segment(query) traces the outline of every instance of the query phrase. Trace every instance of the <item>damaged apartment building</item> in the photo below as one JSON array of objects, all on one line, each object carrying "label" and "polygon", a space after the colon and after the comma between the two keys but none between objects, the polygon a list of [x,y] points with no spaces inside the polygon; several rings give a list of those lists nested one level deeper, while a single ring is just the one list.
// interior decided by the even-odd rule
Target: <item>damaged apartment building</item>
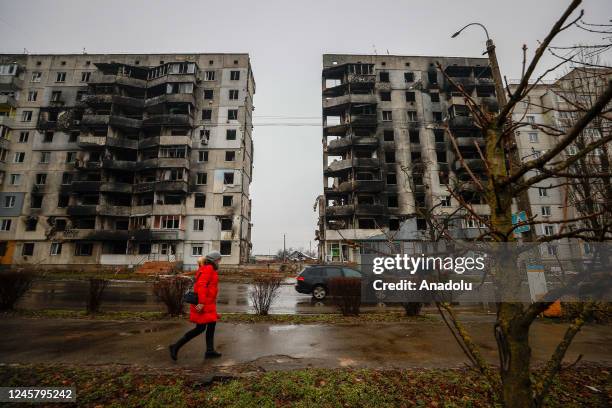
[{"label": "damaged apartment building", "polygon": [[[318,198],[319,227],[316,232],[321,260],[333,262],[359,262],[360,254],[381,251],[386,254],[398,250],[397,245],[410,246],[410,242],[431,239],[426,218],[418,215],[446,216],[459,206],[446,187],[455,180],[463,183],[462,198],[484,217],[488,216],[488,208],[470,186],[468,173],[456,156],[445,130],[446,125],[455,137],[465,162],[474,173],[483,175],[484,169],[475,142],[484,144],[484,139],[470,117],[464,99],[437,68],[438,62],[446,74],[464,87],[479,102],[491,110],[498,109],[492,75],[486,58],[367,55],[323,55],[322,85],[323,133],[323,195]],[[483,226],[467,215],[452,226],[453,232],[458,239],[478,236]]]},{"label": "damaged apartment building", "polygon": [[5,55],[0,55],[0,264],[71,265],[139,265],[150,261],[177,262],[187,269],[195,267],[197,258],[215,249],[221,252],[224,264],[247,262],[251,246],[251,204],[249,192],[253,165],[252,119],[255,84],[248,54],[40,55]]}]

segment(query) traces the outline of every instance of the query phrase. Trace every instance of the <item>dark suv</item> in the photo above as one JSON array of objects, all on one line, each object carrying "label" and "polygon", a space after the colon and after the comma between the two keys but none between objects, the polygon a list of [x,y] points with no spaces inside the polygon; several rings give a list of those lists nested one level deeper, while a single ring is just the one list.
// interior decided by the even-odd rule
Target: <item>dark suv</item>
[{"label": "dark suv", "polygon": [[361,273],[353,269],[338,265],[309,265],[304,268],[297,277],[297,282],[295,288],[297,292],[305,294],[312,294],[313,298],[320,300],[324,299],[328,293],[328,282],[330,278],[341,277],[360,278],[362,277]]}]

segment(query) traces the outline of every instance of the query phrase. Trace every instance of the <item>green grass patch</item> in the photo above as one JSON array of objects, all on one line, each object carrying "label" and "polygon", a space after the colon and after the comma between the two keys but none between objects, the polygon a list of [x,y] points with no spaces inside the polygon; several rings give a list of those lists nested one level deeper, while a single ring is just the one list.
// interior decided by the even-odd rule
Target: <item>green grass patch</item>
[{"label": "green grass patch", "polygon": [[[265,316],[245,313],[230,313],[222,315],[221,322],[228,323],[248,323],[297,324],[353,324],[395,322],[435,322],[440,321],[434,317],[429,315],[409,317],[402,312],[387,312],[385,313],[365,313],[358,316],[345,316],[333,313],[325,314],[292,315],[286,314],[277,314]],[[176,320],[186,319],[187,316],[173,317],[163,312],[105,311],[95,314],[88,314],[83,310],[41,309],[39,310],[17,310],[9,312],[0,313],[0,317],[13,317],[36,318],[107,320],[126,320],[143,321]]]},{"label": "green grass patch", "polygon": [[[477,372],[466,369],[419,369],[397,370],[355,369],[313,369],[265,373],[206,385],[197,373],[173,369],[154,370],[141,367],[78,367],[36,364],[38,365],[0,365],[0,383],[6,386],[77,386],[77,406],[144,407],[311,407],[481,407],[501,406],[490,387]],[[607,407],[610,402],[609,367],[582,364],[562,372],[553,386],[546,407]]]}]

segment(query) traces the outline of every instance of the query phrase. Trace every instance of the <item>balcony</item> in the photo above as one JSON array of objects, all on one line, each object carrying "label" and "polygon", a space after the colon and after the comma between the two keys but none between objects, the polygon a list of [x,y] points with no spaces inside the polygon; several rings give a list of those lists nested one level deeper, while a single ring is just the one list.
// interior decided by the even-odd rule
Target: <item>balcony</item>
[{"label": "balcony", "polygon": [[376,80],[376,76],[373,74],[347,74],[347,82],[351,84],[353,88],[355,85],[360,86],[366,88],[374,87]]},{"label": "balcony", "polygon": [[131,215],[132,207],[130,206],[120,206],[108,204],[98,205],[98,214],[104,216],[128,217]]},{"label": "balcony", "polygon": [[339,184],[337,191],[344,193],[351,192],[379,192],[383,191],[385,186],[383,180],[355,180],[351,181],[346,181]]},{"label": "balcony", "polygon": [[74,192],[96,192],[100,191],[100,186],[101,188],[102,182],[100,181],[73,181],[69,188]]},{"label": "balcony", "polygon": [[187,181],[161,181],[155,183],[155,191],[164,192],[176,192],[187,193],[189,190]]},{"label": "balcony", "polygon": [[97,205],[88,205],[80,204],[78,205],[72,205],[67,207],[67,214],[74,216],[93,216],[97,214]]},{"label": "balcony", "polygon": [[355,158],[349,159],[337,160],[329,164],[325,172],[326,175],[330,175],[334,174],[348,171],[354,167],[357,168],[380,168],[380,162],[378,158]]},{"label": "balcony", "polygon": [[184,205],[180,204],[155,204],[152,211],[153,215],[185,215],[185,209]]},{"label": "balcony", "polygon": [[147,81],[143,79],[138,79],[126,76],[120,75],[108,75],[101,72],[94,72],[91,76],[89,84],[108,85],[114,85],[125,86],[137,88],[147,88]]},{"label": "balcony", "polygon": [[377,104],[377,98],[375,94],[372,93],[368,94],[349,94],[335,97],[323,98],[323,109],[325,113],[339,112],[344,110],[348,106],[352,104]]},{"label": "balcony", "polygon": [[113,104],[134,108],[141,109],[144,107],[145,103],[143,99],[119,95],[107,94],[100,94],[98,95],[89,95],[84,98],[83,102],[90,106]]},{"label": "balcony", "polygon": [[195,98],[193,94],[189,93],[178,93],[174,94],[166,94],[146,99],[144,105],[146,108],[161,104],[168,103],[186,103],[195,106]]},{"label": "balcony", "polygon": [[0,75],[0,91],[14,91],[22,89],[24,81],[18,77],[14,75]]},{"label": "balcony", "polygon": [[159,115],[155,115],[145,118],[142,123],[144,127],[176,126],[182,126],[193,127],[193,121],[192,117],[186,114],[161,114]]},{"label": "balcony", "polygon": [[325,216],[329,218],[336,217],[344,217],[353,215],[355,209],[353,205],[338,205],[334,206],[327,206],[325,210]]},{"label": "balcony", "polygon": [[463,128],[464,129],[477,129],[477,128],[474,123],[472,118],[467,116],[454,116],[456,117],[451,117],[449,120],[449,128],[452,129],[456,128],[459,129]]},{"label": "balcony", "polygon": [[134,171],[140,167],[140,163],[136,161],[114,160],[107,159],[109,160],[103,160],[102,164],[102,168],[107,169],[115,170]]},{"label": "balcony", "polygon": [[197,79],[195,73],[187,73],[183,74],[169,74],[152,79],[148,80],[148,86],[149,88],[168,83],[186,83],[190,82],[195,83]]},{"label": "balcony", "polygon": [[383,215],[386,209],[383,205],[377,204],[357,204],[355,208],[355,214],[361,216],[372,216]]},{"label": "balcony", "polygon": [[14,97],[6,95],[0,95],[0,107],[5,107],[14,108],[18,105]]},{"label": "balcony", "polygon": [[337,153],[342,152],[347,150],[351,147],[365,147],[373,149],[377,149],[379,142],[376,137],[344,137],[329,142],[326,150],[330,153]]},{"label": "balcony", "polygon": [[139,162],[139,169],[143,170],[147,169],[162,168],[189,168],[189,160],[185,158],[154,158],[150,159],[143,160]]},{"label": "balcony", "polygon": [[106,127],[109,125],[110,115],[102,115],[86,114],[82,116],[81,125],[84,127]]},{"label": "balcony", "polygon": [[133,192],[136,193],[140,193],[153,192],[155,187],[156,182],[141,182],[134,185],[133,186]]},{"label": "balcony", "polygon": [[138,241],[163,241],[184,240],[184,236],[185,234],[183,230],[149,229],[130,230],[130,239]]},{"label": "balcony", "polygon": [[100,189],[101,192],[110,193],[122,193],[131,194],[133,185],[129,183],[115,182],[105,182],[101,184]]},{"label": "balcony", "polygon": [[351,118],[350,122],[353,127],[377,127],[377,114],[352,114],[350,118]]},{"label": "balcony", "polygon": [[138,149],[138,140],[135,140],[123,138],[107,137],[106,140],[106,146],[127,149]]},{"label": "balcony", "polygon": [[[485,164],[481,159],[477,158],[464,158],[464,162],[467,167],[473,172],[480,172],[485,170]],[[467,171],[465,167],[460,160],[455,160],[452,165],[452,169],[457,173],[462,173]]]},{"label": "balcony", "polygon": [[77,160],[74,165],[75,165],[75,168],[82,170],[93,170],[100,169],[101,167],[101,162],[97,161],[96,162],[79,160],[77,158]]},{"label": "balcony", "polygon": [[77,139],[77,145],[81,148],[87,149],[88,148],[100,148],[105,146],[106,142],[106,136],[97,136],[83,135],[79,135]]},{"label": "balcony", "polygon": [[5,149],[9,149],[10,147],[10,141],[7,139],[3,137],[0,137],[0,148]]},{"label": "balcony", "polygon": [[0,116],[0,126],[4,126],[10,129],[12,129],[14,126],[14,118],[10,116]]},{"label": "balcony", "polygon": [[191,136],[176,136],[164,135],[162,136],[157,136],[139,140],[138,147],[141,149],[162,145],[183,145],[192,146],[192,140]]}]

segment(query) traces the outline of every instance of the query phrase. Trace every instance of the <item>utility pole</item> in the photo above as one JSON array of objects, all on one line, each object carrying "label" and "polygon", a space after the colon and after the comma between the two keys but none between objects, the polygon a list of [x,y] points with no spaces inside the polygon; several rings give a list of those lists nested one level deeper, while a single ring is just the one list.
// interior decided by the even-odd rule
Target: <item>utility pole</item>
[{"label": "utility pole", "polygon": [[[451,36],[451,38],[455,38],[466,28],[473,25],[480,26],[485,32],[487,38],[486,43],[486,50],[488,57],[494,83],[497,100],[500,108],[507,103],[506,95],[502,77],[497,59],[494,42],[489,36],[488,32],[485,26],[479,23],[469,23]],[[518,209],[524,211],[528,220],[532,219],[532,214],[528,191],[528,189],[523,189],[516,198]],[[511,134],[511,150],[512,160],[520,166],[521,160],[515,134]],[[528,231],[524,232],[522,237],[525,242],[533,241],[534,235],[531,227]],[[519,184],[524,180],[521,178]]]},{"label": "utility pole", "polygon": [[286,234],[283,234],[283,263],[287,262],[286,261]]}]

